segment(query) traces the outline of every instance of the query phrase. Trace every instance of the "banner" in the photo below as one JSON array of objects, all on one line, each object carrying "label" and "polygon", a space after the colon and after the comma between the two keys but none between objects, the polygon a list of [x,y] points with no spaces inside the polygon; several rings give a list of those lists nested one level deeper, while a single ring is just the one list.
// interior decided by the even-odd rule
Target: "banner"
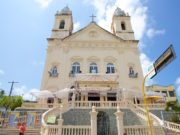
[{"label": "banner", "polygon": [[7,124],[11,127],[13,127],[17,126],[19,114],[19,112],[11,112],[9,116],[9,124]]},{"label": "banner", "polygon": [[27,117],[27,121],[26,125],[30,127],[34,127],[35,123],[35,112],[28,112]]}]

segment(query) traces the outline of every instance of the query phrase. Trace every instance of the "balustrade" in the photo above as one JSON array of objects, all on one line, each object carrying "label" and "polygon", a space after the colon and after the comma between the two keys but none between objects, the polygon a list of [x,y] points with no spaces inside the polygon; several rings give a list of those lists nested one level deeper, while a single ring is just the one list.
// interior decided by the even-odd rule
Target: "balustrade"
[{"label": "balustrade", "polygon": [[62,135],[91,135],[91,127],[89,126],[63,126],[62,131]]},{"label": "balustrade", "polygon": [[176,132],[180,133],[180,124],[177,124],[172,122],[164,121],[163,124],[165,127]]},{"label": "balustrade", "polygon": [[120,108],[126,108],[126,102],[124,101],[75,101],[70,103],[73,105],[74,104],[73,108],[74,106],[74,108],[89,109],[93,107],[91,106],[95,106],[97,108],[117,108],[118,105]]},{"label": "balustrade", "polygon": [[[149,110],[160,110],[165,109],[166,105],[163,103],[161,104],[147,104]],[[139,107],[144,108],[145,105],[143,104],[137,104]]]},{"label": "balustrade", "polygon": [[[148,126],[144,126],[140,125],[142,126],[126,126],[124,127],[125,131],[126,134],[129,135],[148,135]],[[164,135],[161,131],[159,127],[154,127],[154,133],[157,135]]]}]

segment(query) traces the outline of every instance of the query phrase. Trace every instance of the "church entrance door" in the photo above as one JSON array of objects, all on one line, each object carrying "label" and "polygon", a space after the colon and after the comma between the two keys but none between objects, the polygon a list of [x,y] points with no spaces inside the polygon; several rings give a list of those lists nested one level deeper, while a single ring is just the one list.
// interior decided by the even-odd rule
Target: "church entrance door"
[{"label": "church entrance door", "polygon": [[107,112],[99,111],[97,117],[97,135],[109,135],[110,131],[109,116],[105,113]]}]

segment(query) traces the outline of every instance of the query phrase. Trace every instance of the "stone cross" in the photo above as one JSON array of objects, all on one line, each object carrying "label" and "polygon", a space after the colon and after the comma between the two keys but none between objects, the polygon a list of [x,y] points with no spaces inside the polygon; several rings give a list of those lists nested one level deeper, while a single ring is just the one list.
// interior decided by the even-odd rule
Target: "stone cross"
[{"label": "stone cross", "polygon": [[89,16],[92,18],[92,22],[94,22],[94,18],[97,17],[92,14],[92,16]]}]

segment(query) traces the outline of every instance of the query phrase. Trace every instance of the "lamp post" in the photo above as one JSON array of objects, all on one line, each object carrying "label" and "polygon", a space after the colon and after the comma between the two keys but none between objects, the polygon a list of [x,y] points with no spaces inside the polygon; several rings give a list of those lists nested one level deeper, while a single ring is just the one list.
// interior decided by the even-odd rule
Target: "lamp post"
[{"label": "lamp post", "polygon": [[144,103],[146,114],[148,121],[148,123],[149,135],[152,135],[152,127],[150,118],[148,109],[146,97],[145,90],[145,85],[146,79],[149,75],[150,74],[155,70],[151,70],[148,74],[147,73],[143,79],[142,86],[142,91],[143,95]]},{"label": "lamp post", "polygon": [[144,102],[145,106],[146,114],[148,121],[148,123],[149,135],[152,135],[152,127],[150,118],[148,109],[146,97],[145,90],[145,82],[147,77],[149,77],[151,79],[165,67],[170,63],[176,58],[176,55],[172,45],[170,45],[160,56],[153,64],[150,68],[150,70],[145,76],[142,83],[142,90]]}]

